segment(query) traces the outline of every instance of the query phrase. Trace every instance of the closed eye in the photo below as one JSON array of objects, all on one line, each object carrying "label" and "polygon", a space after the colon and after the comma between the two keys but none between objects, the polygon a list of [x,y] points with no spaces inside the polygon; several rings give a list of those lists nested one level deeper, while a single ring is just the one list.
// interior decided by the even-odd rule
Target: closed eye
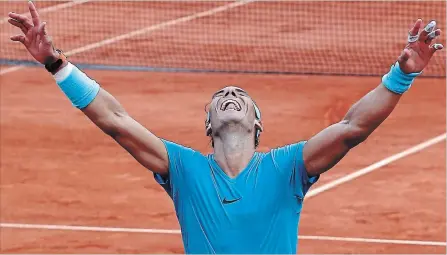
[{"label": "closed eye", "polygon": [[223,95],[224,91],[225,90],[221,90],[217,92],[212,96],[212,99],[216,98],[215,97]]},{"label": "closed eye", "polygon": [[249,97],[248,93],[241,89],[236,89],[236,93],[237,91],[240,95],[244,96]]}]

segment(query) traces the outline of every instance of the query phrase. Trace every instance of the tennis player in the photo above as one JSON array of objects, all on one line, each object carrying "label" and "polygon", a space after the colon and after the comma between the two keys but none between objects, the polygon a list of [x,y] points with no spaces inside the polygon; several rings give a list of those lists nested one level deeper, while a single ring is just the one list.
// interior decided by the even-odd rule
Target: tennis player
[{"label": "tennis player", "polygon": [[217,91],[212,97],[205,125],[206,135],[211,137],[214,154],[206,155],[173,142],[160,139],[132,118],[114,97],[67,60],[61,52],[55,49],[34,5],[30,1],[29,8],[32,19],[20,14],[9,13],[9,23],[21,29],[24,34],[12,36],[11,40],[21,42],[36,60],[45,65],[46,69],[53,74],[57,84],[76,108],[80,110],[105,133],[113,138],[141,164],[154,173],[156,179],[172,198],[181,228],[185,253],[296,253],[298,225],[305,195],[321,174],[330,169],[346,155],[348,151],[366,139],[391,113],[404,93],[409,90],[414,80],[422,71],[436,51],[444,47],[440,44],[432,44],[433,39],[441,34],[432,20],[422,29],[422,20],[418,19],[409,33],[407,45],[378,86],[354,104],[343,119],[323,130],[308,140],[290,144],[265,153],[255,152],[262,131],[261,112],[250,96],[241,88],[230,86]]}]

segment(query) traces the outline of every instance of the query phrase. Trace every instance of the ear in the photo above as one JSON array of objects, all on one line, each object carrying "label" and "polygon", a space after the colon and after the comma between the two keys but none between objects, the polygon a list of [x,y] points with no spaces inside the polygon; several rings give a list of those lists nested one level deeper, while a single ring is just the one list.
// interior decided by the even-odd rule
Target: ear
[{"label": "ear", "polygon": [[209,122],[206,126],[206,136],[211,136],[212,132],[211,125]]},{"label": "ear", "polygon": [[263,132],[263,128],[262,121],[257,119],[255,119],[255,128],[261,132]]},{"label": "ear", "polygon": [[212,134],[211,123],[209,110],[206,115],[205,127],[206,129],[206,136],[210,136]]}]

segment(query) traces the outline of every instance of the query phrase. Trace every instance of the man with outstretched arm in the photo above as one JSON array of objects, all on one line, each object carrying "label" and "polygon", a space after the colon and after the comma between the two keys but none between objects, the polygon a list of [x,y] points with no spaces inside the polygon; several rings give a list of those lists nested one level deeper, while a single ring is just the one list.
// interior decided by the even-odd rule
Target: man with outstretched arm
[{"label": "man with outstretched arm", "polygon": [[297,231],[303,200],[306,193],[319,176],[340,161],[349,151],[368,137],[391,113],[401,97],[411,86],[415,78],[420,74],[436,51],[444,47],[440,44],[432,44],[433,39],[441,34],[434,21],[430,21],[420,32],[422,20],[418,19],[409,33],[408,43],[388,73],[383,76],[381,84],[354,104],[341,121],[328,127],[306,141],[291,144],[263,153],[256,151],[262,129],[261,112],[249,95],[241,88],[229,86],[218,91],[212,97],[205,125],[206,134],[211,137],[214,153],[206,155],[175,143],[158,138],[130,116],[115,98],[68,61],[60,52],[55,49],[33,3],[28,2],[32,19],[16,13],[9,13],[9,23],[21,29],[24,34],[12,36],[11,40],[21,42],[35,59],[44,65],[53,75],[58,85],[72,103],[103,131],[114,139],[140,163],[154,173],[156,179],[172,198],[181,228],[185,253],[296,253]]}]

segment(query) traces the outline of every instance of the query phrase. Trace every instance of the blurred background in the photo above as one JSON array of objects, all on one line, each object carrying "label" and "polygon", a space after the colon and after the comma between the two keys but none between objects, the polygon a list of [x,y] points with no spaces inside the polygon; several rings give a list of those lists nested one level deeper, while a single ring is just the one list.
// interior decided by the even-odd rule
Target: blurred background
[{"label": "blurred background", "polygon": [[[440,29],[445,30],[445,1],[254,1],[248,0],[236,2],[226,1],[81,1],[72,2],[50,1],[38,1],[42,18],[48,22],[48,28],[57,47],[62,48],[74,63],[94,65],[98,68],[112,68],[128,70],[150,70],[271,73],[294,74],[382,75],[399,54],[406,39],[407,33],[418,17],[425,21],[436,20]],[[21,13],[26,11],[27,5],[20,1],[8,1],[1,4],[2,43],[0,64],[25,63],[32,60],[20,45],[9,41],[9,36],[15,29],[11,26],[5,26],[7,13],[12,10]],[[426,76],[445,77],[445,54],[437,54],[425,72]],[[443,35],[439,43],[446,43]]]}]

